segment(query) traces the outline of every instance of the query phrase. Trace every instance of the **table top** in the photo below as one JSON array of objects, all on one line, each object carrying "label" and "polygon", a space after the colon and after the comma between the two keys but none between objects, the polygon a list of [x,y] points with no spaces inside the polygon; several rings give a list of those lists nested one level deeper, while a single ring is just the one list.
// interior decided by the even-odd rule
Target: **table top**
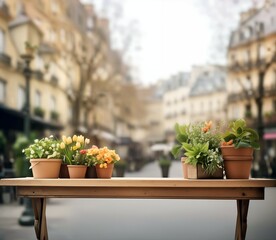
[{"label": "table top", "polygon": [[221,179],[217,180],[213,179],[194,179],[172,178],[121,178],[117,177],[110,179],[37,179],[26,177],[28,178],[16,178],[0,179],[0,186],[14,186],[18,187],[22,186],[27,187],[71,187],[131,187],[161,187],[170,188],[168,187],[176,188],[180,187],[181,188],[229,188],[238,187],[255,188],[262,187],[260,188],[269,187],[276,187],[276,179]]}]

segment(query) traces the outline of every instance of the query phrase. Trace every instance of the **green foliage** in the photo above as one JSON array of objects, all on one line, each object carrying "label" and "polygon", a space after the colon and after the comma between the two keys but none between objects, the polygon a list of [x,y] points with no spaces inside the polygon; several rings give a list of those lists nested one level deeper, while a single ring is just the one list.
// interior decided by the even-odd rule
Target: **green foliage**
[{"label": "green foliage", "polygon": [[59,117],[59,113],[55,111],[51,111],[50,114],[51,120],[58,121]]},{"label": "green foliage", "polygon": [[170,166],[171,164],[171,160],[167,158],[163,157],[159,159],[159,166]]},{"label": "green foliage", "polygon": [[208,123],[203,123],[184,125],[179,125],[178,122],[175,126],[177,144],[173,148],[171,152],[175,158],[179,155],[183,149],[185,151],[184,155],[187,156],[186,162],[195,166],[197,164],[201,165],[207,173],[211,174],[215,172],[217,168],[222,168],[222,160],[220,151],[219,147],[222,139],[218,129],[211,130],[212,123],[210,122]]},{"label": "green foliage", "polygon": [[45,114],[45,111],[40,107],[35,107],[34,110],[35,117],[36,116],[43,118]]},{"label": "green foliage", "polygon": [[260,145],[259,144],[259,136],[257,132],[253,129],[247,127],[246,125],[246,121],[243,119],[239,119],[230,123],[229,127],[230,129],[223,135],[223,139],[227,142],[228,142],[233,139],[233,143],[235,147],[236,148],[251,147],[255,149],[259,149]]},{"label": "green foliage", "polygon": [[2,152],[3,154],[6,146],[7,141],[5,137],[5,136],[1,130],[0,133],[0,155]]},{"label": "green foliage", "polygon": [[33,144],[30,145],[26,148],[21,151],[25,154],[25,155],[27,159],[47,158],[50,159],[56,158],[60,158],[61,157],[60,148],[60,141],[53,138],[53,136],[51,136],[48,138],[46,137],[39,140],[37,139],[35,139]]}]

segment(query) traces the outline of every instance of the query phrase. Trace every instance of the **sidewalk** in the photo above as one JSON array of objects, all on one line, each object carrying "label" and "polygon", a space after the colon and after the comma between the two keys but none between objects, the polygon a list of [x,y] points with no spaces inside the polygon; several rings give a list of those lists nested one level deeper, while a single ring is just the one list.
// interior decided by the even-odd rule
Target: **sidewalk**
[{"label": "sidewalk", "polygon": [[[208,240],[230,240],[234,239],[234,233],[236,217],[236,205],[235,201],[191,200],[170,200],[116,199],[51,199],[47,205],[47,213],[49,240],[112,240],[197,240],[201,239]],[[276,218],[276,210],[275,205],[276,193],[276,189],[267,189],[265,196],[266,200],[262,201],[251,201],[249,207],[247,239],[254,240],[274,240],[276,235],[276,230],[275,226]],[[0,240],[29,240],[36,239],[33,227],[22,227],[17,224],[18,219],[24,208],[14,203],[6,205],[0,205]],[[126,177],[161,177],[161,171],[156,161],[145,166],[141,172],[127,173]],[[171,169],[170,177],[182,177],[181,167],[179,163],[174,162]]]}]

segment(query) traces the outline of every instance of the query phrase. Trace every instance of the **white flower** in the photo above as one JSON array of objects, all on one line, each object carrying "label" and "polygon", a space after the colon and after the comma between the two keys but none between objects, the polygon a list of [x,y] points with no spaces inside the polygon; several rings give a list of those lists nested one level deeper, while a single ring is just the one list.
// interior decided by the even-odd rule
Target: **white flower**
[{"label": "white flower", "polygon": [[26,151],[23,149],[22,152],[23,153]]},{"label": "white flower", "polygon": [[31,154],[35,154],[34,150],[31,150]]},{"label": "white flower", "polygon": [[34,142],[37,143],[40,141],[37,139],[35,139]]},{"label": "white flower", "polygon": [[53,135],[50,135],[50,138],[53,138]]}]

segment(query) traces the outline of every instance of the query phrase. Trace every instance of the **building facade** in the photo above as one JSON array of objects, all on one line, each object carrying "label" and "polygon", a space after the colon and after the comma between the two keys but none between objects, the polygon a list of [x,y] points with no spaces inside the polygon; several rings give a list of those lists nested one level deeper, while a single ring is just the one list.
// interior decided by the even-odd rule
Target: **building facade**
[{"label": "building facade", "polygon": [[[259,9],[253,9],[241,14],[240,25],[232,33],[228,50],[228,74],[227,78],[228,100],[228,110],[227,114],[229,119],[246,118],[248,123],[260,133],[261,137],[265,141],[261,148],[262,153],[261,156],[265,157],[267,165],[270,165],[275,157],[276,147],[276,117],[276,73],[275,69],[276,53],[276,1],[266,1],[263,7]],[[271,171],[270,167],[267,168]]]}]

